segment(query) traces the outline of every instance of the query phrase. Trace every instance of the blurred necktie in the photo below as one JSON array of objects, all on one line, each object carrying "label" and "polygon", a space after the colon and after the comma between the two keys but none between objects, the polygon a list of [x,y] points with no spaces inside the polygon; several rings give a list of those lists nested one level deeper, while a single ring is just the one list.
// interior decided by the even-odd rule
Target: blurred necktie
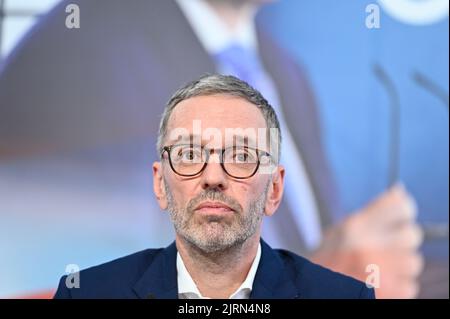
[{"label": "blurred necktie", "polygon": [[281,128],[281,132],[283,140],[282,151],[280,162],[286,169],[284,195],[290,209],[295,214],[294,218],[305,242],[308,249],[314,249],[320,244],[321,236],[321,228],[319,214],[312,189],[299,152],[289,131],[282,112],[275,86],[261,63],[258,53],[254,50],[245,48],[239,45],[231,45],[214,56],[218,69],[220,73],[233,75],[248,83],[262,93],[276,111]]}]

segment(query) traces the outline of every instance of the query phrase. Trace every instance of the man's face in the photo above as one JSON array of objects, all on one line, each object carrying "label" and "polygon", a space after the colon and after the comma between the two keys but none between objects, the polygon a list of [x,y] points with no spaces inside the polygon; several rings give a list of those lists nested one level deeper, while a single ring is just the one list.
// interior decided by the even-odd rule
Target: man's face
[{"label": "man's face", "polygon": [[[214,252],[226,249],[242,243],[259,231],[263,214],[273,214],[274,208],[271,201],[267,210],[268,195],[273,188],[272,180],[274,174],[262,173],[260,168],[255,175],[246,179],[239,179],[231,177],[225,172],[220,164],[219,156],[216,151],[210,155],[208,163],[203,171],[195,176],[185,177],[178,175],[170,168],[167,151],[163,156],[162,164],[154,163],[154,172],[155,178],[160,172],[162,185],[158,185],[158,178],[156,178],[155,191],[158,197],[164,197],[160,202],[160,206],[169,211],[176,230],[177,235],[206,252]],[[255,131],[259,128],[266,129],[266,122],[260,110],[254,105],[240,98],[221,95],[192,97],[179,103],[175,108],[169,120],[167,133],[163,146],[181,144],[177,135],[171,137],[171,132],[182,129],[188,133],[197,136],[198,130],[194,128],[196,123],[201,125],[201,135],[197,141],[208,148],[219,149],[233,145],[233,140],[228,140],[227,130],[239,128],[247,132]],[[255,145],[265,151],[269,151],[268,147]],[[211,128],[220,135],[211,136]],[[252,142],[258,144],[258,136]],[[280,169],[275,172],[277,180]]]}]

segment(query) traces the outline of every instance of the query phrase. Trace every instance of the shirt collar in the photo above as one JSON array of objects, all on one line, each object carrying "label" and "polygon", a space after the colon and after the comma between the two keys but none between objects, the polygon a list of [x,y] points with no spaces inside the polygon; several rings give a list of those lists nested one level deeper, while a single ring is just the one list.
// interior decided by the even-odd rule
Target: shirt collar
[{"label": "shirt collar", "polygon": [[[213,9],[203,0],[176,0],[181,10],[187,19],[204,48],[211,56],[219,53],[233,44],[237,44],[242,46],[247,49],[257,50],[257,38],[253,19],[244,22],[233,32],[228,28]],[[253,13],[256,14],[256,8]]]},{"label": "shirt collar", "polygon": [[[180,254],[177,251],[177,258],[176,262],[177,272],[178,292],[179,298],[189,298],[187,299],[195,298],[206,299],[201,294],[198,289],[195,283],[187,270]],[[258,244],[257,254],[254,259],[251,267],[248,273],[246,278],[237,290],[232,294],[231,294],[229,299],[240,299],[249,298],[250,294],[252,290],[254,280],[258,267],[261,257],[261,244]]]}]

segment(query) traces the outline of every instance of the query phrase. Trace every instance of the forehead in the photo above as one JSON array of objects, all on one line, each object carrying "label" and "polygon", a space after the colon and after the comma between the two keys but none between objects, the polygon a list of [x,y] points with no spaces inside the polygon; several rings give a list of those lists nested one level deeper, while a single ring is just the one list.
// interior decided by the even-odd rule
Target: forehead
[{"label": "forehead", "polygon": [[224,130],[227,128],[266,128],[266,122],[261,112],[258,107],[242,98],[238,97],[223,95],[212,95],[210,96],[201,96],[190,98],[179,103],[174,109],[170,117],[168,125],[169,130],[180,127],[192,130],[194,121],[200,121],[202,129],[214,128]]}]

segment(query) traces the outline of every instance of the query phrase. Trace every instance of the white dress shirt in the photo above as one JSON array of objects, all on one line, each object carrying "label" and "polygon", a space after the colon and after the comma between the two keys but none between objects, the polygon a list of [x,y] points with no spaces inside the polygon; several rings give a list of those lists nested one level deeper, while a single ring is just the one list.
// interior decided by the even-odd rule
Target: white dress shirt
[{"label": "white dress shirt", "polygon": [[[177,252],[177,259],[176,263],[177,271],[178,295],[179,299],[211,299],[201,295],[194,281],[187,270],[180,254]],[[254,280],[261,256],[261,244],[258,245],[257,253],[254,259],[251,267],[248,273],[246,278],[240,286],[235,292],[230,295],[229,299],[249,299],[252,289]]]},{"label": "white dress shirt", "polygon": [[[281,132],[284,140],[282,148],[289,151],[289,155],[282,151],[281,162],[286,168],[284,199],[294,215],[293,218],[300,233],[307,247],[312,250],[319,246],[322,237],[322,233],[317,202],[301,155],[285,122],[278,93],[269,74],[265,72],[264,76],[272,83],[273,91],[273,98],[266,97],[274,108],[281,123]],[[258,51],[258,42],[253,18],[243,21],[232,31],[225,24],[213,9],[203,0],[177,0],[178,5],[189,22],[201,44],[212,57],[233,44],[237,44],[247,49]],[[270,243],[275,246],[280,246],[277,239],[280,234],[275,234],[281,230],[271,229],[271,223],[265,223],[269,229]],[[217,65],[218,71],[224,74],[228,74],[227,69]],[[256,13],[256,7],[252,13],[253,17]]]}]

